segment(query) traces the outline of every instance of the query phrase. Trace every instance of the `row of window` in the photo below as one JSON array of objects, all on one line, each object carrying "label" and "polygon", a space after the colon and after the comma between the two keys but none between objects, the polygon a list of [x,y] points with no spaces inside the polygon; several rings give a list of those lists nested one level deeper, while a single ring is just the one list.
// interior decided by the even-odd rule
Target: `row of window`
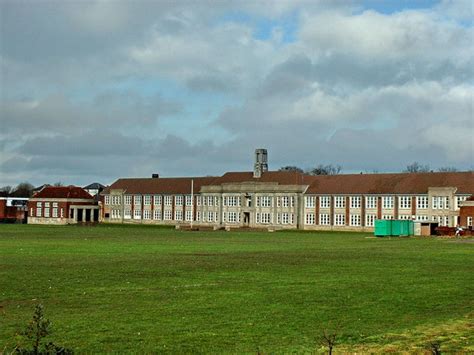
[{"label": "row of window", "polygon": [[[432,209],[449,209],[449,197],[445,196],[432,196]],[[412,205],[412,196],[400,196],[398,200],[400,209],[411,209]],[[429,200],[428,196],[416,196],[416,209],[428,209]],[[395,198],[392,196],[383,196],[381,199],[383,209],[393,209]],[[377,204],[378,196],[367,196],[365,199],[365,208],[369,209],[373,209],[377,208]],[[349,196],[349,207],[355,209],[361,207],[361,196]],[[347,198],[344,196],[334,196],[334,208],[345,208]],[[320,196],[319,201],[319,208],[330,208],[331,204],[331,196]],[[316,196],[305,196],[305,208],[314,208],[316,203]],[[467,196],[456,196],[457,207],[461,202],[466,200]]]},{"label": "row of window", "polygon": [[[64,208],[60,208],[56,207],[50,208],[51,207],[44,207],[44,209],[41,207],[36,207],[36,213],[35,215],[35,210],[32,208],[30,208],[30,217],[41,217],[50,218],[48,217],[56,218],[61,217],[59,218],[64,218]],[[54,203],[53,202],[53,207],[56,204],[57,207],[57,203]],[[49,206],[49,202],[48,205]]]}]

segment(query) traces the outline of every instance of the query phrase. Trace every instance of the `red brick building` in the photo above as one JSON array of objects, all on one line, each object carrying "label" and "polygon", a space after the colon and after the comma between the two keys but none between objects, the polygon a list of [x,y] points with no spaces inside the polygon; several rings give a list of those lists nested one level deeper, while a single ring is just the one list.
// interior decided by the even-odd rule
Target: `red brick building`
[{"label": "red brick building", "polygon": [[50,186],[46,186],[38,192],[34,194],[28,203],[28,224],[62,224],[86,222],[98,222],[99,218],[99,207],[92,196],[83,189],[75,186],[64,186],[58,187]]},{"label": "red brick building", "polygon": [[460,208],[459,221],[459,225],[463,227],[471,230],[473,229],[474,211],[474,196],[472,196],[469,198],[461,204]]},{"label": "red brick building", "polygon": [[27,206],[28,198],[16,197],[0,197],[0,223],[26,223],[27,215]]}]

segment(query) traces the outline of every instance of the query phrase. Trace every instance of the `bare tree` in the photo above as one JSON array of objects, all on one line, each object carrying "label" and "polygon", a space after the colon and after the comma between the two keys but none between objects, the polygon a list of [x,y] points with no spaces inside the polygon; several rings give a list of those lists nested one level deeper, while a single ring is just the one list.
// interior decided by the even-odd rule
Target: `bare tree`
[{"label": "bare tree", "polygon": [[13,189],[13,187],[9,185],[1,187],[0,188],[0,193],[4,195],[8,196],[12,193]]},{"label": "bare tree", "polygon": [[302,173],[304,172],[303,169],[300,168],[296,166],[284,166],[279,169],[279,171],[285,171],[298,172]]},{"label": "bare tree", "polygon": [[457,172],[458,170],[457,168],[453,167],[445,166],[447,167],[441,167],[437,170],[440,172]]},{"label": "bare tree", "polygon": [[307,171],[308,174],[313,175],[335,175],[340,174],[341,170],[342,172],[342,167],[339,165],[328,164],[328,165],[319,164],[318,166]]},{"label": "bare tree", "polygon": [[23,182],[21,183],[15,187],[14,191],[10,194],[13,196],[20,197],[31,197],[33,192],[34,186],[31,184],[27,182]]},{"label": "bare tree", "polygon": [[59,181],[53,184],[54,187],[60,187],[65,185],[61,182]]},{"label": "bare tree", "polygon": [[402,172],[409,173],[420,173],[429,172],[430,170],[430,169],[429,165],[423,165],[417,162],[413,162],[412,164],[407,165],[406,169]]},{"label": "bare tree", "polygon": [[328,349],[328,355],[332,355],[332,352],[337,340],[337,333],[336,331],[332,331],[324,330],[323,334],[319,337],[319,343],[323,346],[327,347]]}]

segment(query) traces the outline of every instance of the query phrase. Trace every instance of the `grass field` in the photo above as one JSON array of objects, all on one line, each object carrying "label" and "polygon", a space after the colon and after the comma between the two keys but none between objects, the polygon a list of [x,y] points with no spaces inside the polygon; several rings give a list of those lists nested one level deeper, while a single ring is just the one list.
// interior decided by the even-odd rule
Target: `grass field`
[{"label": "grass field", "polygon": [[429,341],[439,340],[442,350],[474,352],[474,242],[425,238],[376,239],[362,233],[254,232],[187,232],[155,227],[101,225],[96,227],[0,225],[0,353],[13,348],[16,341],[15,334],[27,324],[37,303],[42,303],[47,317],[53,322],[52,341],[80,352],[258,352],[324,352],[317,340],[324,330],[336,330],[338,336],[335,350],[372,352],[393,351],[421,351]]}]

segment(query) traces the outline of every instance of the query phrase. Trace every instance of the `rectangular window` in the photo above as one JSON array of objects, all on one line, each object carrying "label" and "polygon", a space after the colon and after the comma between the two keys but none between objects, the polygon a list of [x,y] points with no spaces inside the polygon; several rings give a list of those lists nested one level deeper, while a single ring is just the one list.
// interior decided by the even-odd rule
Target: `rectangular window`
[{"label": "rectangular window", "polygon": [[387,220],[395,219],[394,218],[394,216],[392,215],[382,215],[382,219]]},{"label": "rectangular window", "polygon": [[125,210],[124,208],[124,219],[131,219],[132,215],[131,217],[131,210],[130,208],[126,208]]},{"label": "rectangular window", "polygon": [[177,210],[179,209],[175,210],[175,217],[174,219],[178,221],[182,221],[183,219],[183,211],[181,210]]},{"label": "rectangular window", "polygon": [[367,196],[365,201],[366,203],[366,208],[369,209],[373,209],[377,208],[377,197],[375,196]]},{"label": "rectangular window", "polygon": [[162,216],[161,215],[161,209],[155,209],[153,213],[153,219],[156,220],[161,220]]},{"label": "rectangular window", "polygon": [[399,199],[399,208],[402,209],[411,209],[411,202],[412,198],[409,196],[400,196]]},{"label": "rectangular window", "polygon": [[142,198],[142,196],[140,195],[134,195],[134,205],[137,206],[141,206]]},{"label": "rectangular window", "polygon": [[209,206],[213,206],[214,199],[213,196],[208,196],[208,198],[207,205]]},{"label": "rectangular window", "polygon": [[271,207],[271,197],[269,196],[263,196],[261,197],[257,197],[257,206],[264,207]]},{"label": "rectangular window", "polygon": [[42,209],[41,207],[37,207],[36,210],[36,217],[42,217]]},{"label": "rectangular window", "polygon": [[111,218],[114,219],[120,219],[121,215],[121,213],[120,209],[112,209],[111,212]]},{"label": "rectangular window", "polygon": [[64,208],[61,208],[60,211],[60,218],[64,218]]},{"label": "rectangular window", "polygon": [[124,204],[127,205],[131,205],[132,201],[132,195],[125,195],[124,198]]},{"label": "rectangular window", "polygon": [[52,204],[52,208],[53,207],[57,208],[58,207],[58,203],[57,202],[53,202]]},{"label": "rectangular window", "polygon": [[399,215],[398,218],[400,220],[410,220],[412,219],[411,216],[412,215]]},{"label": "rectangular window", "polygon": [[281,213],[281,223],[284,224],[288,224],[289,222],[289,213]]},{"label": "rectangular window", "polygon": [[58,216],[58,208],[53,208],[52,211],[52,216],[53,218],[57,218]]},{"label": "rectangular window", "polygon": [[140,220],[142,215],[142,213],[141,209],[134,209],[134,219]]},{"label": "rectangular window", "polygon": [[198,211],[196,213],[196,221],[200,221],[201,219],[201,213],[202,212]]},{"label": "rectangular window", "polygon": [[44,210],[44,217],[50,217],[50,209],[49,207],[45,207]]},{"label": "rectangular window", "polygon": [[416,221],[428,221],[429,219],[430,218],[426,215],[416,215],[416,218],[415,216]]},{"label": "rectangular window", "polygon": [[192,219],[193,215],[191,210],[187,210],[185,213],[185,217],[186,221],[192,221]]},{"label": "rectangular window", "polygon": [[466,201],[467,197],[468,196],[456,196],[456,203],[455,208],[458,209],[459,209],[461,204],[465,201]]},{"label": "rectangular window", "polygon": [[339,226],[345,225],[345,215],[343,214],[335,214],[334,217],[334,225]]},{"label": "rectangular window", "polygon": [[323,214],[319,214],[319,221],[320,225],[330,225],[330,216],[331,215],[322,213]]},{"label": "rectangular window", "polygon": [[152,197],[151,195],[145,195],[144,198],[144,205],[149,206],[151,205]]},{"label": "rectangular window", "polygon": [[287,196],[282,196],[281,199],[281,203],[282,207],[289,207],[289,197]]},{"label": "rectangular window", "polygon": [[376,217],[376,215],[372,214],[367,214],[366,217],[366,221],[365,225],[369,227],[375,226],[374,225]]},{"label": "rectangular window", "polygon": [[361,216],[358,214],[350,214],[350,226],[360,226],[361,224]]},{"label": "rectangular window", "polygon": [[201,196],[196,196],[196,202],[197,206],[201,206]]},{"label": "rectangular window", "polygon": [[192,196],[190,195],[186,195],[185,200],[186,207],[187,206],[192,206]]},{"label": "rectangular window", "polygon": [[468,216],[467,219],[467,227],[472,227],[473,225],[473,218],[472,216]]},{"label": "rectangular window", "polygon": [[320,208],[329,208],[330,206],[330,196],[321,196],[320,199]]},{"label": "rectangular window", "polygon": [[305,223],[308,225],[314,225],[315,223],[315,214],[313,213],[307,213],[305,219]]},{"label": "rectangular window", "polygon": [[120,205],[121,203],[121,196],[117,195],[112,195],[111,197],[112,201],[112,205]]},{"label": "rectangular window", "polygon": [[162,203],[162,196],[160,195],[155,195],[154,198],[154,204],[155,206],[163,204]]},{"label": "rectangular window", "polygon": [[179,195],[177,196],[175,196],[175,205],[178,206],[182,206],[183,204],[183,196]]},{"label": "rectangular window", "polygon": [[308,208],[314,208],[315,206],[315,196],[305,196],[305,207]]},{"label": "rectangular window", "polygon": [[[361,197],[359,196],[351,196],[350,199],[350,208],[357,209],[361,207]],[[360,223],[359,224],[360,226]]]},{"label": "rectangular window", "polygon": [[33,208],[30,208],[30,217],[33,217],[34,215],[34,213],[33,210],[34,212]]},{"label": "rectangular window", "polygon": [[164,213],[164,220],[172,220],[172,211],[170,210],[165,210]]},{"label": "rectangular window", "polygon": [[345,208],[345,204],[346,198],[343,196],[336,196],[335,199],[335,208]]},{"label": "rectangular window", "polygon": [[236,223],[237,221],[237,214],[239,213],[235,212],[228,212],[227,214],[227,218],[229,223]]},{"label": "rectangular window", "polygon": [[110,195],[105,195],[104,198],[104,204],[106,205],[110,205]]},{"label": "rectangular window", "polygon": [[240,196],[228,196],[227,199],[227,206],[232,207],[236,206],[240,206]]},{"label": "rectangular window", "polygon": [[417,196],[416,199],[416,208],[419,209],[428,209],[428,196]]},{"label": "rectangular window", "polygon": [[164,202],[165,206],[172,206],[173,198],[173,196],[167,195],[165,196],[164,197]]},{"label": "rectangular window", "polygon": [[382,208],[387,209],[393,209],[394,207],[394,197],[392,196],[386,196],[382,197]]},{"label": "rectangular window", "polygon": [[146,220],[150,220],[151,218],[151,210],[144,210],[143,213],[143,219]]}]

